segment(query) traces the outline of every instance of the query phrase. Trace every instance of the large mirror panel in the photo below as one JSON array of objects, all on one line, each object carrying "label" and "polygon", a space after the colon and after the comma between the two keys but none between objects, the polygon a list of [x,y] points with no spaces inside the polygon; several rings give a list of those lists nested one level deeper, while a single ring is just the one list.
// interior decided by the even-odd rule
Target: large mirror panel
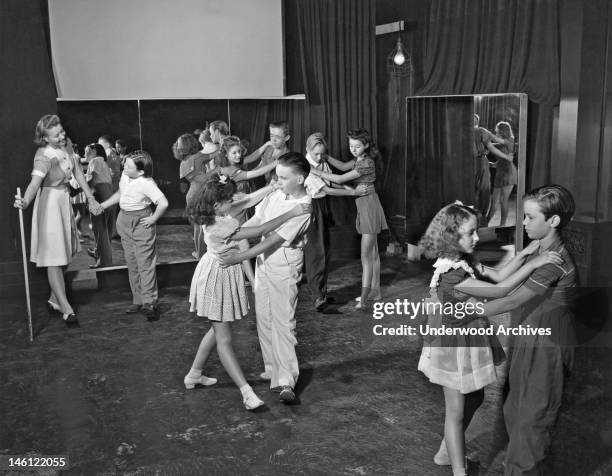
[{"label": "large mirror panel", "polygon": [[475,207],[480,213],[479,233],[483,248],[509,250],[522,249],[522,206],[520,198],[524,192],[526,121],[527,96],[523,94],[488,94],[484,95],[418,96],[406,98],[406,162],[407,176],[406,199],[406,216],[408,222],[425,223],[443,206],[456,200]]}]

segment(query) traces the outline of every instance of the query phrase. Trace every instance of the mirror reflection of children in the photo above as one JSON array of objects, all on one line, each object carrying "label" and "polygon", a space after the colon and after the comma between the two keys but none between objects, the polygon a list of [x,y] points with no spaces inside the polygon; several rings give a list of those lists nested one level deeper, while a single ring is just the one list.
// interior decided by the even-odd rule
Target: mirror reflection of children
[{"label": "mirror reflection of children", "polygon": [[500,227],[505,226],[507,220],[509,208],[509,197],[513,189],[518,182],[518,174],[517,169],[513,162],[515,142],[511,126],[508,122],[502,121],[497,123],[495,130],[495,137],[493,141],[494,146],[491,150],[499,158],[496,163],[496,171],[493,188],[491,203],[487,217],[487,222],[490,223],[494,217],[498,204],[500,211]]},{"label": "mirror reflection of children", "polygon": [[[245,158],[242,164],[247,165],[261,159],[258,168],[265,166],[280,158],[283,155],[289,152],[289,148],[287,147],[287,143],[291,137],[289,124],[284,121],[278,121],[269,123],[269,136],[270,140],[265,143]],[[275,171],[270,171],[265,174],[266,182],[269,183]]]},{"label": "mirror reflection of children", "polygon": [[[99,203],[102,203],[113,195],[112,173],[110,168],[106,162],[106,153],[102,145],[95,143],[91,143],[85,149],[85,156],[88,161],[88,167],[85,177],[88,183],[94,192],[94,196]],[[95,240],[96,262],[89,268],[96,268],[110,266],[112,265],[112,257],[111,234],[114,225],[112,222],[114,215],[105,211],[99,215],[91,215],[92,228]]]},{"label": "mirror reflection of children", "polygon": [[[361,234],[362,287],[361,294],[357,299],[356,309],[367,309],[367,300],[378,300],[382,299],[380,288],[380,259],[378,250],[377,235],[388,228],[383,209],[377,193],[374,191],[368,195],[357,197],[355,201],[357,209],[356,225],[357,233]],[[341,175],[329,173],[314,169],[312,173],[326,180],[340,184],[352,181],[354,185],[363,184],[374,184],[382,159],[368,131],[364,129],[356,129],[348,133],[350,151],[355,159],[345,162],[328,157],[329,163],[338,169],[347,172]]]},{"label": "mirror reflection of children", "polygon": [[[454,475],[466,475],[464,433],[476,411],[484,399],[484,387],[497,379],[496,366],[504,360],[504,354],[496,336],[451,334],[436,338],[426,338],[418,366],[431,382],[442,386],[445,400],[444,437],[433,462],[440,465],[452,465]],[[477,279],[482,267],[471,258],[477,241],[477,214],[474,210],[459,203],[455,203],[445,207],[437,213],[420,242],[420,246],[427,258],[438,258],[434,265],[435,270],[430,285],[430,292],[434,301],[456,305],[468,300],[467,290],[482,287],[485,295],[495,296],[504,295],[519,284],[537,268],[552,263],[558,264],[563,261],[557,253],[546,253],[521,267],[526,255],[522,253],[496,275],[500,282],[493,284]],[[457,328],[461,327],[486,328],[490,325],[484,313],[464,314],[431,314],[428,323],[432,327]]]},{"label": "mirror reflection of children", "polygon": [[239,262],[229,266],[221,267],[220,256],[230,250],[238,250],[238,241],[257,237],[271,232],[291,218],[310,213],[310,205],[299,204],[280,216],[258,226],[241,228],[237,219],[231,216],[234,211],[232,202],[236,189],[236,184],[224,175],[215,175],[205,184],[199,196],[188,208],[190,219],[202,225],[207,246],[207,250],[195,270],[190,290],[191,311],[211,321],[211,327],[202,340],[190,371],[184,378],[184,383],[187,389],[192,389],[196,385],[213,385],[218,380],[202,375],[202,370],[212,351],[216,347],[221,363],[241,392],[246,410],[253,410],[265,404],[256,395],[246,380],[233,350],[232,339],[232,323],[242,318],[248,311],[248,303],[244,283],[244,277]]}]

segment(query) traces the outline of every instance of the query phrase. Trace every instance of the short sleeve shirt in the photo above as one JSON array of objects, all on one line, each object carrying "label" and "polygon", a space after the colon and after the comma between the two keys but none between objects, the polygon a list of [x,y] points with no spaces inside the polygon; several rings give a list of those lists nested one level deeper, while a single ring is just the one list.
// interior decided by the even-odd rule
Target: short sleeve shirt
[{"label": "short sleeve shirt", "polygon": [[123,173],[119,184],[120,196],[120,200],[119,204],[121,209],[127,211],[137,211],[147,208],[152,203],[157,203],[164,195],[158,187],[153,179],[149,177],[140,177],[132,179]]},{"label": "short sleeve shirt", "polygon": [[[255,215],[242,226],[246,227],[251,226],[257,226],[267,222],[289,211],[299,204],[304,203],[311,203],[312,199],[308,193],[300,198],[294,199],[286,196],[281,190],[277,190],[266,197],[261,203],[256,206]],[[282,247],[299,248],[303,248],[306,244],[306,232],[310,223],[310,215],[305,214],[292,218],[277,228],[274,232],[284,239]]]}]

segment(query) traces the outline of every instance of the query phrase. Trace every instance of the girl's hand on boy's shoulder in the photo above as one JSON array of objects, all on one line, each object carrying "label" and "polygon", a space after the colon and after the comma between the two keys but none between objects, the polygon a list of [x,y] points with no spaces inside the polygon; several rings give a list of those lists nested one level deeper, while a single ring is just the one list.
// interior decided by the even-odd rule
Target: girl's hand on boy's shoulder
[{"label": "girl's hand on boy's shoulder", "polygon": [[539,240],[532,240],[527,247],[524,248],[521,252],[522,256],[527,256],[532,254],[538,250],[540,244]]},{"label": "girl's hand on boy's shoulder", "polygon": [[302,203],[297,205],[291,210],[292,212],[292,216],[296,217],[305,214],[311,214],[312,212],[312,204],[310,203]]},{"label": "girl's hand on boy's shoulder", "polygon": [[530,263],[536,268],[543,266],[547,264],[551,264],[560,265],[564,263],[564,261],[561,256],[558,252],[550,251],[546,251],[533,259]]}]

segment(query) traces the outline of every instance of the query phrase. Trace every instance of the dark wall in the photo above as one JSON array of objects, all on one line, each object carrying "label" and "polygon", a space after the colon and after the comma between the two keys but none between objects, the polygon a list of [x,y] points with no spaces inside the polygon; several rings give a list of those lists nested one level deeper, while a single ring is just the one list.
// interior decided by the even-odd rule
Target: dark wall
[{"label": "dark wall", "polygon": [[[6,262],[21,259],[21,250],[17,209],[12,208],[12,199],[18,186],[24,191],[29,182],[33,157],[36,147],[33,141],[35,124],[42,115],[56,113],[54,80],[49,57],[48,50],[46,0],[1,0],[0,5],[0,86],[0,222],[4,228],[0,236],[0,262]],[[29,210],[24,213],[27,231],[32,215]]]}]

